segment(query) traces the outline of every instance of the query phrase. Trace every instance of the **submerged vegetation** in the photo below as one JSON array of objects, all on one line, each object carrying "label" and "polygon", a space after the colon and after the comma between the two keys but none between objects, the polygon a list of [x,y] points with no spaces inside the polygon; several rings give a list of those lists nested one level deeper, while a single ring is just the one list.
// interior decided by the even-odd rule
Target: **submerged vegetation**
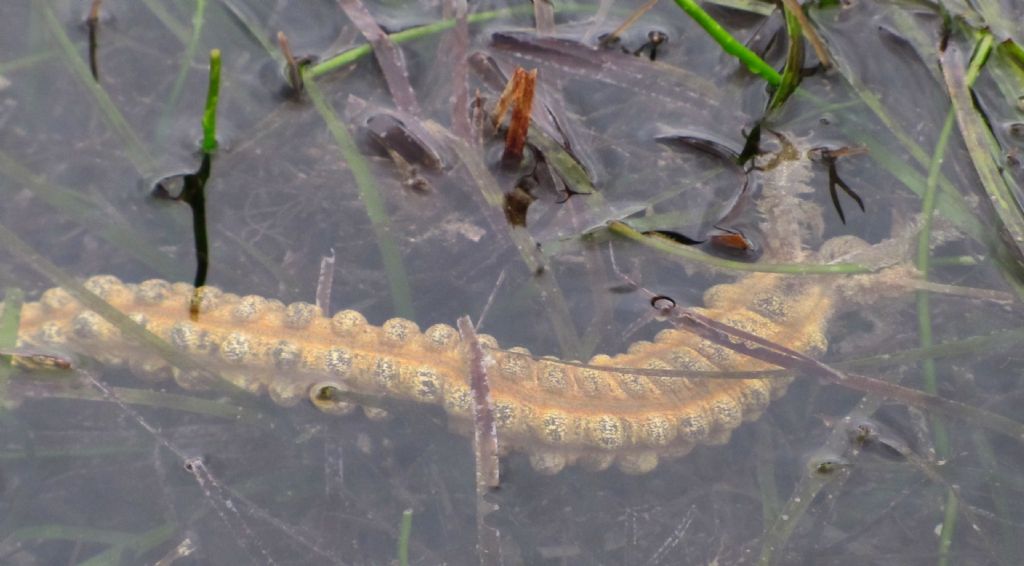
[{"label": "submerged vegetation", "polygon": [[[930,3],[712,1],[401,3],[355,0],[30,1],[11,7],[0,19],[0,252],[5,300],[0,321],[0,500],[0,563],[385,563],[448,563],[798,563],[1015,564],[1022,552],[1021,364],[1016,360],[1024,282],[1024,56],[1021,7],[1011,2]],[[319,402],[362,405],[370,418],[325,419],[307,409],[283,410],[221,384],[202,392],[142,383],[101,362],[16,344],[20,298],[56,285],[182,373],[210,370],[108,304],[77,281],[102,272],[140,281],[156,277],[293,300],[352,305],[376,323],[397,315],[423,325],[460,320],[461,341],[471,349],[475,420],[450,424],[443,412],[322,387]],[[571,363],[654,336],[654,317],[780,370],[737,375],[632,367],[652,379],[800,378],[762,420],[740,427],[727,447],[703,447],[642,477],[570,469],[553,478],[535,475],[522,456],[498,457],[485,334]],[[699,314],[703,290],[747,272],[766,272],[845,290],[824,361]],[[445,434],[446,425],[469,426],[473,441]],[[200,289],[191,298],[193,320],[203,315]],[[853,235],[874,245],[843,248]]]}]

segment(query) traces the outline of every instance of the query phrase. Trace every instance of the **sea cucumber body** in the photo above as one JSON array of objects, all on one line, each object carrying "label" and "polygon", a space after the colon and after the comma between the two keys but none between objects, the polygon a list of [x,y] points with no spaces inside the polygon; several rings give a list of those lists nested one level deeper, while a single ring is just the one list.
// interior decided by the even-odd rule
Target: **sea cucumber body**
[{"label": "sea cucumber body", "polygon": [[[199,314],[189,316],[195,290],[190,285],[155,280],[126,285],[113,276],[95,276],[85,286],[140,325],[234,385],[254,393],[266,391],[276,403],[287,407],[309,399],[324,412],[345,413],[355,408],[342,391],[443,406],[456,428],[469,428],[472,405],[466,349],[454,327],[439,324],[422,331],[414,322],[396,318],[374,327],[358,312],[345,310],[327,318],[311,303],[284,303],[256,296],[242,297],[210,287],[199,289]],[[490,336],[481,336],[495,362],[489,373],[500,448],[526,451],[537,470],[551,474],[574,462],[599,470],[614,464],[630,474],[653,470],[659,459],[682,456],[698,444],[722,444],[742,422],[758,418],[772,398],[782,395],[790,380],[675,378],[639,375],[623,368],[748,371],[772,368],[767,365],[677,329],[666,329],[650,342],[634,342],[626,352],[615,356],[597,355],[586,364],[609,369],[568,365],[555,358],[535,358],[522,349],[501,350]],[[810,355],[820,354],[826,347],[824,332],[833,307],[825,287],[772,274],[753,274],[707,290],[702,314]],[[121,331],[58,287],[23,307],[19,337],[23,345],[64,348],[108,363],[127,364],[144,378],[172,375],[183,388],[203,386],[204,376],[174,368],[156,354],[122,335]]]}]

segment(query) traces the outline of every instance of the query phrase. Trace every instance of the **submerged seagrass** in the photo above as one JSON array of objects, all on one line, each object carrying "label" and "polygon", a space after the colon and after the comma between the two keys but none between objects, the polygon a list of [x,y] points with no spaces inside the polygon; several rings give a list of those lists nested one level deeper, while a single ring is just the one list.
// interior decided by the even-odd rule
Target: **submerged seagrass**
[{"label": "submerged seagrass", "polygon": [[[358,312],[347,310],[326,318],[310,303],[287,304],[257,296],[240,297],[208,286],[202,289],[199,315],[190,318],[191,285],[154,280],[126,285],[113,276],[95,276],[85,286],[151,332],[210,368],[210,372],[252,393],[266,390],[276,403],[289,407],[307,398],[324,412],[347,413],[355,408],[341,392],[353,392],[442,405],[456,426],[468,426],[472,410],[467,351],[454,327],[438,323],[422,333],[414,322],[396,318],[374,327]],[[771,367],[683,331],[668,328],[651,341],[634,342],[623,355],[597,355],[587,363],[607,370],[570,366],[554,358],[533,358],[523,349],[500,350],[492,337],[482,337],[497,363],[490,375],[500,448],[525,450],[537,470],[553,474],[572,462],[601,470],[614,463],[625,472],[643,473],[656,467],[659,457],[679,457],[698,444],[724,444],[741,421],[757,419],[772,398],[782,394],[790,380],[670,378],[639,375],[620,368],[749,371]],[[812,356],[822,353],[826,345],[824,331],[832,311],[830,293],[820,281],[754,273],[732,283],[715,286],[705,292],[703,314]],[[19,337],[23,345],[57,346],[109,363],[126,363],[143,377],[172,375],[185,389],[201,385],[201,376],[174,368],[156,354],[122,336],[122,332],[58,287],[23,308]]]}]

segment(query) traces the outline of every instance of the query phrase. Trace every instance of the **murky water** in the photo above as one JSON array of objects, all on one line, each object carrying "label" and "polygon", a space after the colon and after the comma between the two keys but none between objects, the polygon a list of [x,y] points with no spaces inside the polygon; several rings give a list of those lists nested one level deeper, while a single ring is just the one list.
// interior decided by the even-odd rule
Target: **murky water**
[{"label": "murky water", "polygon": [[[737,201],[756,203],[759,172],[746,193],[743,169],[679,139],[707,138],[738,152],[769,97],[763,82],[739,67],[672,3],[661,4],[624,34],[618,46],[592,49],[633,10],[617,3],[599,20],[596,6],[572,5],[556,14],[558,41],[536,39],[529,5],[473,4],[472,13],[495,16],[470,26],[467,51],[508,75],[516,65],[539,69],[536,103],[549,110],[538,129],[563,135],[596,194],[568,169],[556,169],[552,150],[535,175],[500,169],[501,137],[486,140],[479,155],[503,192],[529,184],[524,228],[511,228],[499,204],[489,203],[470,165],[446,143],[431,142],[439,164],[397,163],[381,145],[381,131],[414,115],[400,112],[373,55],[317,76],[313,93],[288,97],[275,34],[284,31],[295,54],[325,60],[364,41],[334,1],[103,1],[96,38],[97,82],[89,72],[88,2],[24,0],[4,6],[0,33],[0,223],[34,251],[0,247],[0,285],[24,290],[29,301],[54,284],[43,265],[51,262],[72,278],[111,273],[132,282],[155,278],[191,282],[196,268],[191,209],[185,203],[151,196],[157,180],[196,171],[209,49],[223,51],[219,139],[205,191],[210,283],[235,293],[313,302],[322,257],[336,256],[331,308],[355,308],[376,325],[397,314],[427,326],[469,314],[503,344],[572,359],[617,352],[658,332],[660,322],[633,327],[650,310],[647,295],[630,291],[611,266],[610,239],[619,269],[682,305],[700,305],[705,288],[736,277],[608,234],[608,220],[704,240]],[[473,449],[467,437],[450,433],[441,409],[385,403],[392,416],[383,422],[321,414],[307,404],[289,409],[234,390],[184,391],[172,381],[142,382],[123,368],[83,360],[89,376],[19,370],[10,386],[11,407],[0,416],[0,563],[21,564],[382,564],[396,559],[401,511],[412,508],[411,564],[473,564],[478,560]],[[725,446],[703,446],[642,476],[568,468],[555,476],[538,475],[522,453],[502,458],[502,487],[486,497],[499,507],[485,521],[499,530],[506,564],[790,564],[943,564],[937,527],[954,516],[949,563],[1012,564],[1020,553],[1022,444],[973,420],[935,415],[890,400],[877,411],[855,411],[864,393],[802,377],[758,421],[741,426]],[[779,114],[763,126],[764,147],[865,146],[868,153],[838,158],[835,173],[864,200],[866,213],[839,189],[845,225],[832,207],[827,166],[807,163],[823,230],[805,243],[813,251],[824,239],[851,234],[873,243],[914,232],[931,160],[950,106],[936,56],[938,17],[893,6],[858,3],[811,12],[838,66],[809,76]],[[852,370],[921,390],[923,374],[934,371],[943,396],[1010,417],[1021,414],[1020,365],[1011,340],[991,338],[1019,328],[1020,304],[963,297],[978,288],[999,300],[1012,291],[992,257],[996,224],[956,126],[941,166],[930,279],[959,294],[929,294],[932,343],[975,342],[942,348],[931,369],[921,362],[919,310],[912,291],[877,281],[841,305],[830,335],[829,364],[910,351],[907,358]],[[452,128],[460,45],[454,30],[437,28],[401,45],[419,116],[439,140]],[[1014,153],[1012,123],[1022,118],[1004,76],[982,74],[978,84],[988,115],[1000,117],[1010,158]],[[368,5],[382,28],[393,33],[443,20],[441,5]],[[715,7],[712,14],[740,38],[772,36],[782,19]],[[481,65],[468,66],[469,91],[493,103],[499,94]],[[903,239],[878,264],[912,263],[917,239]],[[759,223],[751,204],[724,226],[748,231]],[[668,34],[654,62],[643,48],[652,29]],[[335,119],[351,130],[359,162],[339,142]],[[781,69],[785,50],[774,44],[764,57]],[[381,116],[374,140],[366,116]],[[318,92],[332,112],[313,104]]]}]

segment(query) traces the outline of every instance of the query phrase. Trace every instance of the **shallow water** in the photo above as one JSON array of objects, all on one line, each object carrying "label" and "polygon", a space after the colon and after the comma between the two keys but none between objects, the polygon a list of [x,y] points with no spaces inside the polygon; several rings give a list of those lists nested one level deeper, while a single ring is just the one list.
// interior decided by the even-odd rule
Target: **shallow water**
[{"label": "shallow water", "polygon": [[[623,36],[623,47],[634,52],[655,27],[670,34],[656,59],[566,45],[493,42],[493,34],[527,31],[533,22],[524,12],[470,27],[470,49],[491,56],[505,73],[517,65],[540,68],[538,98],[559,116],[600,195],[566,197],[542,182],[521,229],[508,228],[502,210],[486,204],[464,163],[448,150],[443,170],[416,169],[430,188],[413,190],[395,163],[369,139],[355,105],[395,108],[378,65],[368,57],[320,77],[315,85],[352,132],[379,193],[385,217],[372,221],[349,164],[310,97],[287,98],[277,53],[267,54],[278,29],[286,32],[296,55],[330,56],[363,40],[333,2],[207,1],[200,36],[189,62],[195,3],[104,1],[98,39],[99,86],[89,77],[85,4],[40,0],[10,5],[0,21],[0,223],[73,278],[109,272],[129,282],[155,278],[190,282],[196,272],[190,209],[185,204],[151,197],[156,180],[195,171],[209,48],[225,54],[217,151],[206,191],[211,284],[236,293],[313,302],[322,257],[336,255],[332,306],[357,309],[376,325],[397,314],[427,326],[469,314],[505,346],[524,345],[536,353],[583,359],[655,335],[660,322],[625,335],[650,310],[646,295],[624,290],[607,251],[611,238],[620,269],[682,305],[699,305],[707,287],[735,276],[608,236],[608,219],[703,239],[741,191],[744,172],[714,156],[655,138],[703,135],[738,149],[767,99],[764,84],[727,57],[675,6],[664,2]],[[395,559],[401,511],[412,508],[411,564],[477,563],[473,450],[467,437],[449,433],[442,410],[393,404],[385,422],[321,414],[306,404],[288,410],[238,391],[185,392],[170,381],[143,383],[123,369],[84,361],[95,380],[64,387],[70,375],[21,371],[11,391],[34,396],[4,411],[0,436],[0,562],[14,564],[140,563],[379,564]],[[872,433],[854,444],[829,443],[830,428],[857,405],[863,394],[803,377],[759,421],[741,426],[727,446],[703,446],[642,476],[568,468],[555,476],[538,475],[521,453],[502,459],[502,486],[486,497],[499,507],[485,519],[500,532],[505,564],[742,564],[773,557],[780,564],[940,563],[938,536],[954,485],[960,509],[950,551],[954,563],[1009,564],[1020,552],[1022,445],[968,421],[924,416],[893,401],[865,420]],[[821,239],[849,234],[877,243],[913,222],[948,103],[933,51],[939,21],[927,12],[860,3],[810,13],[839,63],[838,70],[809,76],[769,127],[804,146],[868,146],[869,154],[840,158],[837,172],[865,201],[867,213],[840,194],[848,223],[840,223],[829,198],[827,169],[815,165],[810,198],[824,213]],[[944,185],[935,237],[950,235],[933,257],[970,257],[974,265],[935,265],[931,281],[1009,293],[987,244],[994,224],[956,128],[941,169]],[[922,344],[914,295],[877,284],[843,308],[830,333],[829,363],[915,349]],[[1016,352],[982,343],[934,360],[941,395],[1009,416],[1021,413]],[[451,126],[455,38],[443,30],[401,46],[423,119]],[[936,345],[1019,328],[1020,307],[932,293],[929,306]],[[0,285],[23,289],[31,301],[53,284],[30,255],[0,249]],[[558,14],[560,36],[592,45],[629,13],[617,3],[601,25],[585,9]],[[440,20],[440,7],[369,7],[388,32]],[[916,359],[857,370],[921,389],[922,364]],[[717,8],[712,12],[740,38],[755,33],[761,17]],[[483,153],[503,190],[518,178],[497,169],[500,142],[489,141]],[[493,100],[499,95],[470,69],[470,88]],[[949,454],[936,456],[931,447],[940,428],[949,436]],[[989,93],[990,115],[1013,115]],[[877,96],[888,122],[864,103]],[[784,55],[776,46],[767,56],[778,67]],[[544,261],[541,275],[523,256]],[[893,263],[913,257],[895,249]]]}]

